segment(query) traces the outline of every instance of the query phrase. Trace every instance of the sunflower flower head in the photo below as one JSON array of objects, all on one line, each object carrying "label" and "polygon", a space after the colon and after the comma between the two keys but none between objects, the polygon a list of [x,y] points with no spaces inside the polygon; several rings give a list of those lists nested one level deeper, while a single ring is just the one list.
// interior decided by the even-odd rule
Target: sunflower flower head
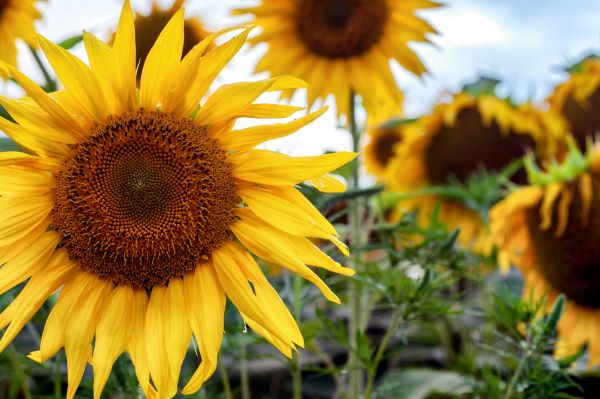
[{"label": "sunflower flower head", "polygon": [[[30,46],[37,47],[38,45],[35,31],[34,22],[42,17],[40,13],[35,7],[38,0],[0,0],[0,62],[4,62],[14,66],[17,64],[17,52],[16,41],[20,39]],[[0,67],[0,77],[8,77],[7,73]]]},{"label": "sunflower flower head", "polygon": [[590,56],[568,69],[570,76],[568,80],[555,88],[548,101],[552,110],[564,118],[571,133],[575,138],[581,149],[585,148],[588,137],[595,138],[600,132],[600,78],[600,57]]},{"label": "sunflower flower head", "polygon": [[[416,10],[439,7],[438,3],[432,1],[400,2],[393,0],[262,0],[258,6],[236,10],[235,14],[252,14],[255,18],[253,22],[263,30],[251,40],[251,44],[266,42],[269,46],[268,51],[257,66],[257,72],[267,71],[276,75],[284,72],[292,73],[309,82],[308,102],[311,107],[317,100],[323,100],[331,94],[335,97],[338,116],[348,115],[350,93],[353,92],[361,96],[371,122],[377,123],[400,113],[403,97],[398,87],[389,65],[390,60],[394,60],[406,69],[420,77],[427,69],[408,46],[408,42],[429,42],[429,35],[436,33],[435,29],[415,14]],[[291,90],[284,94],[289,97],[295,92]]]},{"label": "sunflower flower head", "polygon": [[[396,155],[391,161],[387,170],[386,183],[391,191],[407,192],[455,183],[467,184],[471,177],[483,170],[497,174],[532,150],[538,155],[549,156],[560,147],[559,142],[564,136],[564,131],[558,129],[555,134],[549,134],[549,127],[554,126],[550,119],[552,114],[534,110],[530,105],[518,106],[493,94],[497,81],[485,79],[473,86],[467,86],[465,90],[453,96],[450,101],[437,105],[431,114],[420,118],[396,150]],[[438,195],[418,196],[414,201],[401,201],[401,212],[418,209],[425,219],[440,202],[439,217],[450,229],[461,228],[459,239],[462,243],[471,246],[479,242],[484,226],[479,214],[453,199]],[[526,182],[526,173],[520,169],[510,179],[516,183]]]},{"label": "sunflower flower head", "polygon": [[367,143],[364,147],[363,151],[366,170],[380,180],[384,180],[386,168],[394,156],[396,147],[402,142],[405,130],[415,121],[408,119],[394,119],[367,130]]},{"label": "sunflower flower head", "polygon": [[502,270],[506,271],[512,266],[518,267],[525,277],[524,297],[547,305],[546,312],[561,293],[566,297],[565,311],[558,324],[558,339],[555,349],[556,357],[566,357],[579,351],[583,345],[587,345],[590,366],[600,364],[600,342],[596,333],[600,325],[600,298],[597,288],[600,277],[600,251],[598,245],[600,226],[600,169],[597,159],[600,154],[597,148],[591,148],[584,156],[572,139],[568,156],[561,165],[555,164],[548,166],[544,173],[527,165],[531,183],[514,191],[492,209],[490,219],[491,237],[498,249],[498,259]]},{"label": "sunflower flower head", "polygon": [[223,332],[226,297],[238,308],[246,324],[288,357],[305,342],[292,316],[262,272],[255,257],[286,268],[315,284],[329,301],[339,302],[338,298],[308,265],[347,275],[355,273],[320,251],[310,239],[328,239],[347,255],[347,248],[338,240],[335,229],[294,186],[305,181],[324,191],[341,191],[345,187],[328,173],[355,158],[354,152],[295,158],[254,147],[265,141],[291,134],[320,116],[325,108],[288,122],[235,129],[236,118],[283,118],[296,113],[299,108],[254,102],[262,93],[306,87],[304,81],[288,76],[221,86],[203,101],[204,95],[216,76],[243,45],[250,29],[238,29],[238,35],[207,51],[219,32],[198,43],[183,57],[185,23],[182,10],[176,11],[147,55],[137,91],[136,87],[135,25],[132,9],[126,0],[112,47],[85,31],[84,40],[90,67],[62,48],[39,36],[42,49],[65,89],[48,94],[14,67],[3,65],[30,97],[18,100],[0,97],[0,102],[17,123],[0,118],[0,128],[28,152],[4,152],[0,154],[0,265],[0,294],[24,283],[21,292],[0,315],[0,350],[4,350],[51,294],[61,291],[46,321],[39,350],[29,356],[42,363],[64,347],[68,365],[68,398],[74,397],[89,360],[94,372],[94,398],[99,398],[116,359],[123,351],[130,355],[142,392],[149,398],[172,398],[178,391],[180,369],[194,336],[201,358],[198,368],[181,392],[195,393],[214,372]]}]

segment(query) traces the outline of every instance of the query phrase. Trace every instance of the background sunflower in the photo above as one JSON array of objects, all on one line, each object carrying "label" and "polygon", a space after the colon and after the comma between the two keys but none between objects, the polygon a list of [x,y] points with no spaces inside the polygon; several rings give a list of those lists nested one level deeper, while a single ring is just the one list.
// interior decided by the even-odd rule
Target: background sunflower
[{"label": "background sunflower", "polygon": [[[427,188],[452,184],[468,184],[469,180],[482,173],[498,173],[530,151],[546,156],[552,156],[564,139],[565,132],[556,128],[551,114],[538,111],[529,105],[517,106],[492,94],[496,81],[484,92],[476,94],[476,89],[490,82],[484,79],[474,86],[467,86],[466,90],[453,96],[449,102],[438,104],[430,115],[419,118],[396,151],[396,155],[391,161],[387,170],[386,183],[390,191],[407,193],[417,190],[417,194],[412,200],[400,201],[398,205],[398,213],[419,209],[423,223],[439,203],[439,218],[451,229],[461,229],[459,240],[464,244],[477,246],[484,230],[484,222],[478,209],[456,200],[450,195],[427,195]],[[524,170],[520,169],[509,178],[516,183],[522,183],[526,180]],[[418,190],[425,190],[422,194],[418,195]]]},{"label": "background sunflower", "polygon": [[552,110],[562,116],[567,122],[570,132],[575,138],[581,149],[585,149],[587,138],[594,139],[600,132],[600,96],[600,58],[591,56],[569,68],[570,76],[568,80],[555,88],[548,100]]},{"label": "background sunflower", "polygon": [[[408,46],[408,42],[428,42],[430,34],[437,33],[431,25],[415,14],[417,10],[439,7],[438,3],[429,0],[406,2],[387,0],[366,1],[360,0],[307,0],[262,1],[259,6],[235,10],[236,14],[254,14],[254,23],[261,28],[261,32],[249,41],[254,45],[264,42],[268,44],[269,49],[257,66],[256,72],[267,71],[275,76],[285,70],[309,82],[308,103],[310,108],[317,100],[323,100],[331,94],[335,97],[338,116],[348,116],[351,92],[357,93],[361,97],[371,121],[379,122],[388,117],[401,114],[402,94],[391,71],[389,61],[393,60],[417,76],[421,75],[427,70],[420,60]],[[289,91],[285,97],[291,97],[295,91]]]},{"label": "background sunflower", "polygon": [[555,356],[562,358],[574,355],[587,344],[588,364],[594,366],[600,364],[600,343],[596,332],[600,325],[600,300],[596,286],[600,278],[598,243],[599,224],[600,168],[598,148],[584,157],[573,145],[570,154],[562,165],[553,165],[546,173],[529,166],[531,184],[516,190],[491,210],[491,238],[499,248],[499,263],[506,272],[511,265],[517,266],[525,277],[524,298],[542,304],[540,314],[549,311],[558,295],[565,294],[567,302],[564,313],[558,323],[558,340],[555,347]]},{"label": "background sunflower", "polygon": [[[37,0],[2,0],[0,3],[0,60],[15,66],[17,63],[17,49],[16,40],[22,40],[32,47],[37,47],[37,40],[35,36],[35,31],[34,22],[42,17],[36,6]],[[0,77],[5,75],[0,68]]]}]

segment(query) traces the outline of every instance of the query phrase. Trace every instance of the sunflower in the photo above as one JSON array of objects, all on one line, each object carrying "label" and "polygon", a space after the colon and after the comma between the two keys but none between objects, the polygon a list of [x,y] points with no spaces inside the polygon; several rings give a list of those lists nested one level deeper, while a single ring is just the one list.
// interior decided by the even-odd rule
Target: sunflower
[{"label": "sunflower", "polygon": [[[564,133],[557,128],[551,114],[537,111],[529,105],[517,107],[492,95],[477,96],[462,92],[452,97],[451,102],[438,104],[430,115],[420,118],[407,132],[387,170],[386,182],[390,191],[407,192],[454,182],[466,183],[471,176],[483,167],[488,171],[497,172],[522,156],[530,149],[536,149],[539,153],[550,155],[559,148],[558,141]],[[477,246],[483,230],[483,221],[478,213],[453,199],[432,195],[400,202],[398,211],[403,212],[419,208],[422,222],[427,221],[436,206],[440,203],[439,218],[451,229],[461,228],[460,242],[468,246]],[[516,182],[524,182],[525,172],[519,172],[511,178]]]},{"label": "sunflower", "polygon": [[548,100],[552,110],[563,116],[568,124],[572,135],[574,136],[581,149],[585,148],[587,137],[593,137],[600,134],[600,84],[600,58],[590,57],[571,69],[572,73],[568,81],[556,87],[553,93]]},{"label": "sunflower", "polygon": [[[153,0],[151,12],[145,15],[136,12],[134,17],[136,33],[136,53],[142,67],[150,51],[161,32],[172,17],[184,4],[186,0],[174,0],[172,6],[166,9],[161,8],[157,1]],[[184,35],[183,54],[184,56],[197,44],[210,35],[203,27],[198,18],[186,18],[184,21]],[[142,68],[138,68],[138,78],[140,80]],[[213,47],[208,46],[207,51]]]},{"label": "sunflower", "polygon": [[570,154],[561,166],[552,166],[546,174],[536,171],[532,176],[530,184],[515,191],[493,208],[490,215],[492,241],[497,245],[499,261],[502,270],[507,271],[511,265],[518,267],[525,279],[523,297],[546,305],[548,311],[559,294],[565,294],[567,301],[565,309],[557,328],[558,338],[555,350],[556,357],[563,357],[576,353],[584,344],[588,345],[590,366],[600,364],[600,337],[597,332],[600,328],[600,297],[597,286],[600,281],[600,248],[597,243],[600,238],[600,152],[598,148],[584,157],[573,142]]},{"label": "sunflower", "polygon": [[177,11],[149,53],[141,75],[140,91],[136,91],[135,29],[131,6],[125,2],[112,48],[88,32],[83,37],[91,67],[57,45],[40,36],[41,47],[65,89],[49,95],[14,67],[4,66],[30,97],[17,100],[0,97],[0,101],[18,124],[0,119],[0,129],[32,153],[0,152],[0,264],[0,294],[26,281],[17,298],[0,314],[0,328],[6,328],[0,342],[0,350],[4,349],[52,293],[61,291],[46,321],[39,350],[29,356],[42,363],[64,347],[68,365],[68,398],[73,398],[89,359],[94,370],[94,397],[99,398],[114,361],[124,350],[130,354],[142,390],[148,397],[169,398],[176,394],[181,366],[193,336],[203,359],[182,393],[194,393],[214,372],[223,331],[226,296],[238,308],[247,325],[288,356],[304,341],[293,317],[264,276],[253,255],[291,270],[315,284],[329,301],[340,301],[307,264],[346,275],[354,274],[320,251],[307,237],[330,240],[347,254],[334,229],[293,185],[307,180],[323,191],[340,191],[344,187],[327,173],[355,158],[354,152],[295,158],[254,147],[260,143],[295,132],[322,114],[324,108],[290,122],[232,130],[236,118],[281,118],[297,112],[299,108],[254,102],[262,93],[303,87],[306,83],[288,76],[254,82],[223,85],[198,106],[209,85],[245,42],[249,29],[203,55],[216,33],[197,45],[182,59],[184,10]]},{"label": "sunflower", "polygon": [[[235,10],[235,14],[254,14],[254,23],[262,28],[262,32],[249,41],[254,45],[265,41],[269,46],[268,51],[256,67],[257,72],[268,71],[273,74],[292,73],[309,82],[308,102],[311,107],[317,100],[323,100],[331,94],[335,96],[338,116],[348,115],[350,93],[354,92],[361,96],[371,121],[379,122],[400,112],[403,97],[390,68],[389,60],[394,60],[411,72],[419,76],[426,72],[424,65],[408,46],[408,42],[429,42],[428,35],[437,32],[427,22],[415,15],[416,10],[439,7],[438,3],[427,0],[410,1],[378,0],[263,0],[259,6]],[[286,95],[291,97],[295,91],[291,90]]]},{"label": "sunflower", "polygon": [[[29,46],[37,47],[37,42],[34,24],[34,21],[41,18],[41,14],[35,7],[36,0],[0,0],[0,62],[6,62],[13,66],[17,64],[17,55],[16,40],[21,39],[26,42]],[[0,77],[7,75],[0,69]]]},{"label": "sunflower", "polygon": [[367,143],[363,149],[363,153],[366,170],[380,180],[384,179],[386,168],[394,155],[396,146],[402,142],[405,127],[411,122],[408,120],[401,120],[395,119],[379,125],[367,131]]}]

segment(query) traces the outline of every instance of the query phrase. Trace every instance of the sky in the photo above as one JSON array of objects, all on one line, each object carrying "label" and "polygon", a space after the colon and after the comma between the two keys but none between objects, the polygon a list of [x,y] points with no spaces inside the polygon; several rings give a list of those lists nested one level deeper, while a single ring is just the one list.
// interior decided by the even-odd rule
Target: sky
[{"label": "sky", "polygon": [[[446,0],[443,8],[420,12],[442,35],[432,39],[436,46],[424,45],[411,46],[429,68],[429,74],[420,80],[397,67],[393,68],[401,88],[405,93],[405,111],[407,116],[418,116],[428,112],[444,93],[458,91],[463,84],[473,81],[481,75],[499,78],[503,83],[498,87],[502,95],[510,95],[520,101],[531,99],[540,103],[550,93],[554,85],[566,79],[563,67],[594,51],[600,52],[600,0]],[[38,30],[52,40],[58,41],[79,33],[84,28],[106,39],[117,22],[122,2],[117,0],[49,0],[40,6],[45,18],[38,25]],[[327,114],[310,126],[289,137],[268,143],[268,148],[294,155],[310,155],[329,150],[347,150],[351,146],[348,133],[338,127],[331,109]],[[255,4],[254,0],[187,0],[186,16],[198,16],[207,28],[214,30],[244,21],[227,16],[231,8]],[[258,48],[254,50],[244,49],[224,71],[217,84],[245,80],[256,80],[267,76],[252,74],[252,67],[265,49]],[[22,48],[19,67],[41,83],[41,76],[26,49]],[[133,8],[143,13],[149,10],[150,0],[132,0]],[[84,56],[83,45],[73,49],[80,56]],[[161,4],[170,4],[172,0],[161,1]],[[295,102],[302,106],[301,98]]]}]

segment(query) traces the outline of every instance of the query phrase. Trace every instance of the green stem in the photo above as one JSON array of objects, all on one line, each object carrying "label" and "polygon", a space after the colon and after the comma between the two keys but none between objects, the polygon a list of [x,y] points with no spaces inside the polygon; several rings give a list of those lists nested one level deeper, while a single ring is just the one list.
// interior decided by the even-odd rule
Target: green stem
[{"label": "green stem", "polygon": [[383,338],[378,347],[376,354],[371,363],[368,371],[367,382],[364,394],[364,399],[369,399],[371,395],[376,374],[379,364],[381,361],[386,348],[387,348],[389,341],[395,332],[401,320],[401,315],[399,310],[395,309],[390,323]]},{"label": "green stem", "polygon": [[18,358],[18,354],[16,350],[12,344],[8,346],[8,351],[9,357],[15,373],[19,382],[21,390],[25,399],[31,399],[32,397],[27,384],[25,373],[20,362]]},{"label": "green stem", "polygon": [[248,364],[247,343],[246,336],[247,328],[248,327],[244,326],[244,332],[240,338],[240,377],[241,387],[242,399],[250,399],[249,375]]},{"label": "green stem", "polygon": [[513,391],[523,371],[526,362],[529,355],[529,352],[531,348],[531,342],[530,338],[528,334],[524,352],[514,373],[505,392],[504,399],[508,399],[512,397]]},{"label": "green stem", "polygon": [[62,397],[62,371],[61,369],[63,356],[61,351],[55,357],[53,366],[54,378],[54,396],[58,399]]},{"label": "green stem", "polygon": [[35,61],[43,75],[46,83],[46,88],[48,92],[53,92],[57,90],[57,86],[56,82],[52,77],[41,59],[37,51],[33,47],[29,47],[30,51],[33,56]]},{"label": "green stem", "polygon": [[[296,352],[292,360],[293,397],[293,399],[302,399],[302,373],[300,359],[300,352]],[[303,281],[299,276],[295,275],[294,277],[293,296],[294,315],[297,322],[300,326],[301,317],[302,299],[302,287]]]},{"label": "green stem", "polygon": [[[349,341],[351,345],[348,361],[348,365],[350,378],[349,391],[349,398],[358,398],[362,391],[364,376],[356,350],[358,346],[358,333],[362,328],[362,320],[363,312],[361,287],[359,281],[355,280],[351,282],[349,294],[350,315],[349,320]],[[359,247],[361,242],[361,216],[360,199],[356,198],[351,205],[351,211],[349,217],[350,233],[349,237],[351,246],[355,248]],[[360,149],[360,132],[357,125],[356,114],[355,94],[351,91],[348,115],[348,120],[349,130],[352,137],[353,151],[357,153]],[[352,191],[359,189],[360,185],[359,178],[359,162],[357,157],[354,161],[353,172],[349,183]],[[354,261],[354,266],[359,272],[360,262]],[[358,255],[354,254],[354,258],[356,261]]]},{"label": "green stem", "polygon": [[225,368],[223,360],[221,355],[221,358],[218,363],[218,366],[222,384],[224,390],[225,396],[226,399],[233,399],[233,396],[229,379],[229,377]]}]

